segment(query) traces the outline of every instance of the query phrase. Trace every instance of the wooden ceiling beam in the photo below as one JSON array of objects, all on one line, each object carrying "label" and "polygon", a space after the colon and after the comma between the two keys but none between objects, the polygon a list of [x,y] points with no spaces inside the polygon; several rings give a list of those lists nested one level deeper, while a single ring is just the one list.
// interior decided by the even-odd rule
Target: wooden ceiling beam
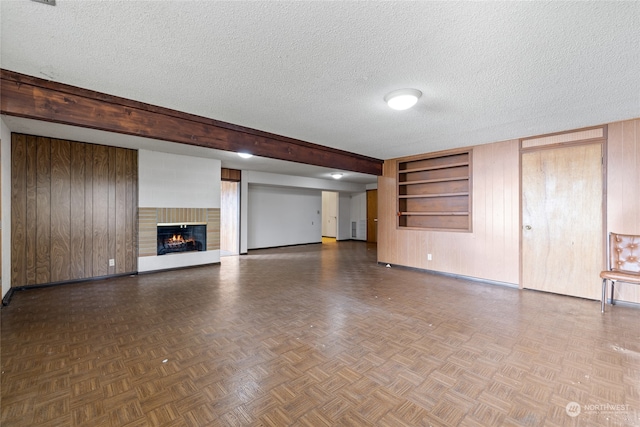
[{"label": "wooden ceiling beam", "polygon": [[215,120],[170,109],[55,82],[2,69],[0,77],[0,89],[1,93],[0,112],[7,115],[88,128],[234,152],[247,151],[257,156],[381,176],[383,161],[370,157]]}]

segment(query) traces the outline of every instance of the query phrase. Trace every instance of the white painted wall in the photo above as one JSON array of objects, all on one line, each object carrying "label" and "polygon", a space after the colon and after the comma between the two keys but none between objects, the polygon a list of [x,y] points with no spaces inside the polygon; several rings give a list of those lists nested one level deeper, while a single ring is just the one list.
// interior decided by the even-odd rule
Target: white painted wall
[{"label": "white painted wall", "polygon": [[332,192],[322,191],[322,236],[327,237],[337,237],[338,204],[338,192]]},{"label": "white painted wall", "polygon": [[350,237],[355,240],[362,240],[366,241],[366,191],[361,193],[356,193],[352,194],[351,199],[350,216],[349,235],[352,236],[352,222],[356,222],[356,237]]},{"label": "white painted wall", "polygon": [[[146,150],[139,150],[138,156],[139,166],[139,207],[148,207],[220,208],[220,182],[221,162],[215,159],[203,158],[163,153]],[[182,253],[160,256],[138,257],[138,271],[143,272],[220,262],[220,250]]]},{"label": "white painted wall", "polygon": [[3,299],[10,288],[11,282],[11,132],[2,119],[0,119],[0,138],[1,144],[0,148],[1,198],[1,211],[0,216],[2,231],[2,237],[1,241],[2,251],[2,269],[1,286]]},{"label": "white painted wall", "polygon": [[320,191],[311,189],[279,187],[254,184],[248,186],[248,200],[249,204],[248,217],[248,248],[253,249],[321,242],[321,219],[322,199]]},{"label": "white painted wall", "polygon": [[[252,171],[248,170],[242,170],[241,190],[240,235],[241,241],[240,245],[242,254],[248,253],[249,227],[248,213],[251,208],[249,200],[249,185],[260,184],[285,188],[292,188],[315,189],[321,191],[336,191],[340,193],[350,194],[356,192],[365,192],[365,185],[334,180],[300,177]],[[342,235],[340,225],[337,232]],[[339,210],[342,212],[347,209]],[[259,206],[254,208],[259,209]]]},{"label": "white painted wall", "polygon": [[195,157],[143,150],[139,150],[139,207],[146,207],[216,208],[220,208],[220,176],[221,162],[215,159]]},{"label": "white painted wall", "polygon": [[352,197],[350,193],[338,193],[338,224],[336,240],[351,240],[351,199]]}]

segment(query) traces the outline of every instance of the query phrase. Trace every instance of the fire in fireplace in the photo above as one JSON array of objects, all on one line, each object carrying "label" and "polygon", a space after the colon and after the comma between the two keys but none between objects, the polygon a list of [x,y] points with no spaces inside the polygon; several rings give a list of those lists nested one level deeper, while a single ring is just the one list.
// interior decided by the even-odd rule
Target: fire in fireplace
[{"label": "fire in fireplace", "polygon": [[157,255],[195,251],[206,251],[206,224],[157,224]]}]

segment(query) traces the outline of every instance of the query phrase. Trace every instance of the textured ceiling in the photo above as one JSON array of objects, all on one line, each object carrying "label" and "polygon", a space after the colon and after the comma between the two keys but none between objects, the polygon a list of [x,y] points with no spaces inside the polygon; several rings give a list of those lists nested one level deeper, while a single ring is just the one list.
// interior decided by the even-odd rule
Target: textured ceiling
[{"label": "textured ceiling", "polygon": [[[58,1],[55,7],[29,1],[0,1],[2,68],[336,148],[383,159],[595,125],[640,116],[640,2],[228,2],[206,1]],[[382,100],[386,92],[405,87],[417,88],[425,93],[415,108],[401,112],[389,109]]]}]

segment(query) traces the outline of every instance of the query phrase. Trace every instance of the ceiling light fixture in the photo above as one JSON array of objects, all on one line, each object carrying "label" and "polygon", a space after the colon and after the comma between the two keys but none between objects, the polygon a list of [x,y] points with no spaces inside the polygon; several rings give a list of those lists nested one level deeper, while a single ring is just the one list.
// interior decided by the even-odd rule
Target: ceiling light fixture
[{"label": "ceiling light fixture", "polygon": [[237,153],[241,158],[248,159],[252,157],[253,157],[253,155],[249,153],[243,152],[239,152]]},{"label": "ceiling light fixture", "polygon": [[415,105],[422,94],[422,92],[416,89],[402,89],[391,92],[383,98],[390,108],[397,110],[405,110]]},{"label": "ceiling light fixture", "polygon": [[331,177],[337,180],[342,178],[343,174],[341,173],[331,173]]}]

